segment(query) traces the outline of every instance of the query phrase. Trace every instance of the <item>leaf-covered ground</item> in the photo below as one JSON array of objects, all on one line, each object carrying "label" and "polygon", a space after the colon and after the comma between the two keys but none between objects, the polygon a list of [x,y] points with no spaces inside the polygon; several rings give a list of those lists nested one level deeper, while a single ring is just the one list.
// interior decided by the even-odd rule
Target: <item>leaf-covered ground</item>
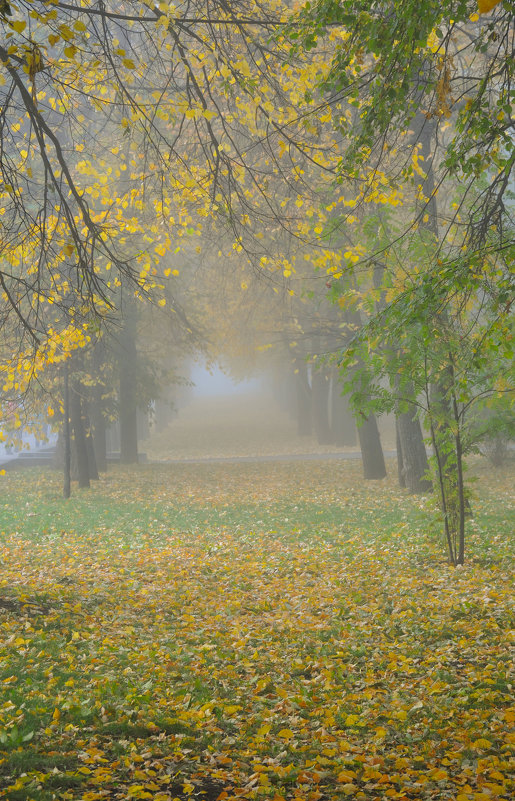
[{"label": "leaf-covered ground", "polygon": [[449,568],[428,499],[408,498],[389,481],[364,484],[358,462],[302,462],[211,464],[114,469],[91,489],[61,500],[60,475],[33,469],[3,478],[0,518],[0,795],[10,799],[233,799],[442,799],[488,801],[513,798],[513,673],[512,628],[513,508],[509,508],[514,475],[480,466],[469,539],[469,562],[462,570]]}]

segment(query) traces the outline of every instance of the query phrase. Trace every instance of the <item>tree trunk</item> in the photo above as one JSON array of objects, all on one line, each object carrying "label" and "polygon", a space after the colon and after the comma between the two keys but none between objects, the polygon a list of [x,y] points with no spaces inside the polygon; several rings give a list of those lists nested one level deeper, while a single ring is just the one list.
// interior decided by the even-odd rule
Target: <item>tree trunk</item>
[{"label": "tree trunk", "polygon": [[[386,477],[386,469],[383,451],[376,418],[373,412],[366,417],[362,412],[357,419],[357,430],[362,458],[364,477],[367,480],[376,480]],[[352,331],[357,330],[361,327],[361,318],[359,312],[353,311],[347,311],[345,318]],[[364,365],[362,360],[358,359],[356,366],[357,370],[364,369]]]},{"label": "tree trunk", "polygon": [[[71,443],[70,420],[69,385],[69,373],[68,364],[64,364],[64,388],[63,397],[64,415],[62,435],[63,445],[63,469],[64,473],[63,480],[63,495],[66,500],[71,497]],[[59,439],[56,449],[56,454],[59,454]]]},{"label": "tree trunk", "polygon": [[335,445],[346,447],[351,447],[355,446],[357,442],[356,429],[356,424],[346,395],[342,394],[342,386],[338,379],[338,375],[335,370],[332,377],[331,398],[331,422],[332,438]]},{"label": "tree trunk", "polygon": [[85,430],[86,442],[86,447],[88,459],[88,471],[90,480],[99,480],[99,476],[94,445],[94,440],[90,423],[88,418],[84,416],[83,421]]},{"label": "tree trunk", "polygon": [[120,335],[119,360],[120,377],[119,382],[119,411],[120,433],[120,463],[125,464],[138,463],[137,410],[137,374],[136,370],[137,362],[136,335],[136,313],[132,299],[124,306],[124,325]]},{"label": "tree trunk", "polygon": [[79,488],[90,488],[88,456],[86,438],[82,415],[80,385],[75,380],[70,388],[70,415],[73,434],[73,438],[72,461],[76,462],[74,465],[79,484]]},{"label": "tree trunk", "polygon": [[298,435],[302,437],[312,435],[312,417],[311,390],[308,379],[307,366],[303,359],[299,358],[295,360],[295,376],[297,407],[297,413]]},{"label": "tree trunk", "polygon": [[404,472],[404,468],[401,443],[399,431],[398,418],[395,419],[396,437],[397,466],[398,468],[398,479],[399,485],[402,489],[406,487],[406,482]]},{"label": "tree trunk", "polygon": [[312,373],[312,394],[314,425],[317,440],[320,445],[332,444],[332,435],[329,420],[329,390],[330,388],[329,377],[326,370],[322,369],[315,369]]},{"label": "tree trunk", "polygon": [[101,385],[95,386],[95,397],[92,406],[92,429],[93,445],[96,465],[99,472],[105,472],[107,468],[106,426],[106,422],[102,412],[101,401],[96,395],[101,395]]},{"label": "tree trunk", "polygon": [[106,420],[104,416],[104,404],[103,395],[105,391],[105,385],[103,381],[103,366],[105,363],[105,348],[103,340],[98,340],[95,346],[93,357],[95,372],[95,383],[92,389],[90,405],[89,406],[91,417],[91,432],[93,439],[94,454],[96,467],[98,471],[103,472],[107,471]]},{"label": "tree trunk", "polygon": [[398,414],[396,419],[397,441],[397,453],[399,468],[399,476],[402,472],[402,479],[400,486],[405,487],[413,494],[431,492],[432,484],[429,478],[427,477],[429,466],[420,423],[413,409]]},{"label": "tree trunk", "polygon": [[386,475],[385,461],[375,414],[371,414],[364,418],[362,424],[358,425],[358,436],[361,450],[364,476],[365,480],[375,480],[384,478]]}]

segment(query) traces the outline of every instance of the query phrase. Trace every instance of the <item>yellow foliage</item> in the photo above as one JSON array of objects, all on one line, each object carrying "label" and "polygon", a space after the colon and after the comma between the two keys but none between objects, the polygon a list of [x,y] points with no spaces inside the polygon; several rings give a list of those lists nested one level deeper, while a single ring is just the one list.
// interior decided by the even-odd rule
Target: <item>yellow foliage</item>
[{"label": "yellow foliage", "polygon": [[480,14],[485,14],[492,10],[496,6],[497,6],[500,0],[478,0],[478,10]]}]

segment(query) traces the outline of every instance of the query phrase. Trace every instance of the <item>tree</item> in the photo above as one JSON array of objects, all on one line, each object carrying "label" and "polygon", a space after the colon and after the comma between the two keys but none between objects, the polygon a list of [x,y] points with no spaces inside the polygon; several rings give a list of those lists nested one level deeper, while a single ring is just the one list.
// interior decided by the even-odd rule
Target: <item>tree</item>
[{"label": "tree", "polygon": [[[514,2],[480,3],[480,11],[494,14],[480,17],[474,3],[434,2],[367,3],[351,0],[323,0],[303,8],[299,20],[303,30],[290,25],[290,34],[309,48],[317,47],[330,30],[341,34],[323,88],[329,101],[346,98],[357,112],[341,117],[338,124],[347,144],[339,168],[341,179],[354,192],[354,208],[366,209],[372,203],[396,208],[387,228],[378,242],[372,243],[354,271],[379,260],[386,263],[381,290],[386,295],[386,306],[377,304],[370,284],[362,295],[362,304],[375,306],[375,316],[355,336],[342,361],[349,368],[363,364],[349,384],[355,402],[377,409],[398,410],[400,436],[405,423],[416,424],[412,411],[418,407],[430,430],[434,454],[434,465],[450,559],[456,565],[464,561],[466,501],[463,457],[470,444],[468,414],[479,399],[513,391],[503,372],[511,353],[509,320],[514,231],[509,183],[515,157],[509,110],[509,95],[514,69],[512,27]],[[484,371],[486,358],[491,358],[491,371]],[[409,454],[400,442],[401,455]]]},{"label": "tree", "polygon": [[[108,3],[89,4],[12,0],[0,11],[1,189],[2,208],[1,318],[16,323],[20,346],[5,365],[7,393],[16,385],[18,395],[52,361],[56,349],[67,355],[87,333],[87,327],[115,317],[120,284],[164,305],[162,259],[167,254],[181,252],[200,234],[207,219],[215,219],[233,232],[234,247],[258,259],[287,271],[290,265],[281,247],[261,248],[262,226],[302,228],[296,205],[304,188],[302,163],[319,161],[318,128],[295,114],[299,91],[309,93],[321,71],[321,61],[281,64],[287,42],[270,47],[270,34],[284,27],[285,9],[275,2],[193,2],[182,16],[171,7],[151,7],[134,0],[121,9]],[[281,172],[284,184],[276,199],[270,195],[267,183]],[[32,370],[23,371],[24,360],[32,361]]]}]

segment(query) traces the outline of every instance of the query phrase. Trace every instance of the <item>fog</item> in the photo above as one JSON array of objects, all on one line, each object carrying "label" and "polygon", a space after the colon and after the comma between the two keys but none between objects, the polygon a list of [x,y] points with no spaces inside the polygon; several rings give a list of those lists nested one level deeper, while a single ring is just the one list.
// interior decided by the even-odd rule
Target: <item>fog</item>
[{"label": "fog", "polygon": [[190,379],[192,383],[192,397],[201,397],[205,396],[209,397],[243,395],[248,394],[257,393],[263,389],[263,377],[237,380],[233,378],[219,366],[213,366],[208,368],[204,363],[196,363],[192,365],[190,372]]}]

